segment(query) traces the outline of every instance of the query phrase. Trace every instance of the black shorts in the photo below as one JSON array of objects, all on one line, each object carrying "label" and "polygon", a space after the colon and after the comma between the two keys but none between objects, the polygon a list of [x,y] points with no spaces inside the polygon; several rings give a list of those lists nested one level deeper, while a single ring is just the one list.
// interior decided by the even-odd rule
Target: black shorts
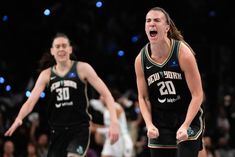
[{"label": "black shorts", "polygon": [[198,157],[199,150],[200,148],[201,142],[198,138],[197,140],[190,140],[182,142],[178,144],[177,149],[150,149],[150,151],[151,157]]},{"label": "black shorts", "polygon": [[53,127],[51,130],[51,137],[49,149],[48,153],[48,157],[67,157],[67,154],[68,152],[80,155],[81,156],[85,156],[89,146],[90,140],[90,135],[89,126],[85,125],[86,126],[82,126],[62,127]]},{"label": "black shorts", "polygon": [[[168,112],[159,111],[159,113],[154,113],[157,114],[152,116],[157,116],[156,120],[154,121],[154,125],[158,128],[159,132],[159,136],[158,138],[150,139],[148,141],[148,147],[153,148],[177,148],[177,144],[181,142],[176,140],[176,133],[179,128],[182,124],[185,119],[186,113],[187,112],[181,113],[174,111],[166,111]],[[188,140],[197,140],[201,141],[202,136],[204,129],[203,111],[201,110],[200,110],[192,122],[189,128],[188,129]]]}]

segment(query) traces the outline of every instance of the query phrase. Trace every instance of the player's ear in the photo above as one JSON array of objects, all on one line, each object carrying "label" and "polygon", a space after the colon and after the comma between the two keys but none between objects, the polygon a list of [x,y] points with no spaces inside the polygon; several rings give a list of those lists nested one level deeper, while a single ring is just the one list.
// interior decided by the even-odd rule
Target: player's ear
[{"label": "player's ear", "polygon": [[73,47],[71,45],[69,48],[69,52],[71,55],[73,51]]},{"label": "player's ear", "polygon": [[167,33],[170,29],[170,25],[168,23],[166,26],[166,31]]},{"label": "player's ear", "polygon": [[50,48],[50,52],[52,56],[54,56],[53,52],[53,48]]}]

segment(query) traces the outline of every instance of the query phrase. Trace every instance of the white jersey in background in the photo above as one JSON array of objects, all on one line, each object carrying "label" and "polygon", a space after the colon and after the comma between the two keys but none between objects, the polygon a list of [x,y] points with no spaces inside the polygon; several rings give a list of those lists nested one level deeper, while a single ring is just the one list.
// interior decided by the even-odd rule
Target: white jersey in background
[{"label": "white jersey in background", "polygon": [[111,145],[109,139],[108,137],[107,139],[108,133],[108,131],[110,123],[110,114],[108,110],[103,104],[100,100],[95,99],[91,99],[93,100],[90,100],[90,104],[94,109],[103,113],[104,125],[106,126],[103,128],[99,128],[97,129],[97,133],[99,133],[105,135],[105,140],[101,154],[104,155],[109,155],[115,157],[131,157],[132,155],[133,147],[133,143],[130,136],[127,126],[127,122],[125,113],[120,104],[116,103],[116,109],[117,111],[121,111],[118,116],[120,131],[120,135],[119,139],[115,144]]}]

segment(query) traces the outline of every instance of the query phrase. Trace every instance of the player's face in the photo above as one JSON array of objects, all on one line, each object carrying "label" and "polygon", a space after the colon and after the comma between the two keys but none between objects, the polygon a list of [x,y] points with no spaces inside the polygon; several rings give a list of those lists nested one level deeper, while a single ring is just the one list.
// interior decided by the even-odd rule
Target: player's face
[{"label": "player's face", "polygon": [[60,62],[69,60],[70,59],[70,55],[72,52],[72,48],[67,38],[61,37],[57,37],[59,38],[55,38],[53,42],[51,50],[51,54],[54,56],[55,60]]},{"label": "player's face", "polygon": [[148,12],[146,16],[145,27],[145,31],[150,42],[154,42],[158,40],[165,39],[163,38],[167,37],[167,33],[169,29],[169,26],[166,21],[166,18],[163,12],[156,10],[152,10]]}]

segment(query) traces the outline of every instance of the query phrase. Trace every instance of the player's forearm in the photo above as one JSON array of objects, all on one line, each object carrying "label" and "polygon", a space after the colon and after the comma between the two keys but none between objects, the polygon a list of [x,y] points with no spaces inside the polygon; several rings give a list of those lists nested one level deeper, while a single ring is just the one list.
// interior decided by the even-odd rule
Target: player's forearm
[{"label": "player's forearm", "polygon": [[198,97],[193,97],[188,108],[187,114],[185,119],[184,124],[185,126],[189,127],[191,123],[200,109],[203,99],[203,96],[196,96]]},{"label": "player's forearm", "polygon": [[115,107],[115,103],[113,99],[109,99],[111,100],[105,102],[108,104],[107,107],[110,113],[110,117],[111,123],[118,123],[118,120],[116,111]]},{"label": "player's forearm", "polygon": [[23,120],[33,109],[34,105],[30,105],[32,104],[28,101],[26,101],[23,105],[21,109],[20,110],[20,111],[17,116],[17,118]]},{"label": "player's forearm", "polygon": [[150,104],[149,106],[147,100],[141,99],[139,99],[140,110],[142,114],[144,120],[147,127],[150,125],[152,125],[151,110],[150,112],[151,108],[150,110]]}]

